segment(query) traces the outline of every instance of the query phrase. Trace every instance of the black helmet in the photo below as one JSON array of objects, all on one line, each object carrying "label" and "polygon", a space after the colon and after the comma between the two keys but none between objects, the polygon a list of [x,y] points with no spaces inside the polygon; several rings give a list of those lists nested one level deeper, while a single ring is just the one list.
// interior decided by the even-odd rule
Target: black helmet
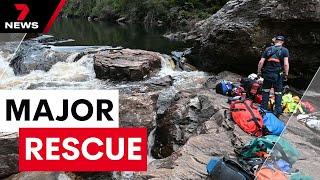
[{"label": "black helmet", "polygon": [[283,36],[276,36],[276,38],[275,39],[279,41],[285,41],[285,37]]}]

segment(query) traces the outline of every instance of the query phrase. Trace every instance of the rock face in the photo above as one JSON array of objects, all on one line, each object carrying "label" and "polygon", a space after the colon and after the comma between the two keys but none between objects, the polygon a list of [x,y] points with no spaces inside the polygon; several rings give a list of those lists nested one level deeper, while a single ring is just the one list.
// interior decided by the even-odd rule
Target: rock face
[{"label": "rock face", "polygon": [[[195,91],[181,91],[174,94],[168,104],[167,108],[160,106],[157,113],[157,125],[155,141],[155,146],[159,148],[153,148],[154,156],[160,158],[168,157],[172,152],[177,150],[177,148],[186,143],[187,140],[193,135],[199,133],[199,127],[203,123],[208,120],[219,110],[220,106],[215,106],[215,104],[222,104],[226,102],[222,101],[218,101],[222,99],[213,96],[211,91],[203,91],[199,90],[196,94]],[[161,101],[160,97],[157,101]]]},{"label": "rock face", "polygon": [[[157,100],[156,129],[154,146],[152,150],[152,155],[156,158],[165,158],[169,156],[174,152],[175,152],[189,140],[193,136],[201,134],[203,129],[202,126],[205,122],[213,118],[218,119],[215,115],[220,109],[228,109],[227,101],[225,97],[215,93],[213,89],[203,86],[195,89],[177,89],[173,87],[161,91]],[[234,81],[239,77],[233,74],[222,73],[217,76]],[[210,77],[207,81],[213,84],[217,83],[220,80],[213,81]],[[220,117],[219,126],[222,126],[224,121]]]},{"label": "rock face", "polygon": [[157,110],[157,100],[161,91],[168,88],[172,86],[173,80],[171,76],[165,76],[158,78],[154,78],[142,83],[136,88],[132,87],[128,89],[120,89],[120,113],[119,115],[121,120],[120,123],[121,127],[144,127],[148,128],[149,132],[155,127]]},{"label": "rock face", "polygon": [[121,126],[124,127],[145,127],[149,129],[150,130],[153,126],[154,121],[155,123],[156,110],[155,112],[156,106],[156,102],[157,94],[153,93],[149,94],[145,94],[139,93],[138,94],[128,95],[121,95],[120,98],[120,112]]},{"label": "rock face", "polygon": [[11,177],[6,178],[6,180],[41,180],[71,180],[75,178],[70,178],[67,174],[63,173],[61,173],[55,172],[57,173],[51,172],[33,172],[27,173],[29,172],[25,172],[14,175],[10,176]]},{"label": "rock face", "polygon": [[200,47],[199,53],[203,58],[196,63],[204,69],[210,71],[214,71],[222,67],[231,69],[243,73],[242,65],[245,64],[248,70],[256,71],[257,63],[261,55],[262,51],[266,48],[266,44],[270,44],[273,37],[278,34],[284,34],[287,38],[286,46],[289,48],[291,56],[291,70],[296,76],[304,72],[305,78],[310,80],[316,71],[320,64],[320,52],[318,51],[320,44],[320,2],[316,0],[302,0],[298,1],[276,0],[271,1],[265,0],[231,0],[218,12],[209,18],[198,23],[192,32],[184,36],[188,40],[195,40]]},{"label": "rock face", "polygon": [[213,156],[235,158],[234,146],[241,141],[246,142],[252,138],[244,133],[240,132],[241,136],[237,133],[238,129],[224,115],[224,110],[220,110],[212,117],[208,120],[202,123],[199,127],[199,131],[198,135],[194,135],[188,139],[186,143],[169,157],[160,160],[156,160],[149,164],[148,172],[139,174],[136,174],[137,178],[171,179],[207,179],[206,165]]},{"label": "rock face", "polygon": [[10,175],[18,172],[18,143],[17,138],[8,138],[2,137],[4,138],[0,138],[0,178],[2,178],[6,177]]},{"label": "rock face", "polygon": [[94,57],[94,69],[96,73],[96,77],[100,79],[109,79],[118,81],[125,80],[132,81],[143,80],[144,78],[160,68],[161,64],[161,55],[158,53],[150,52],[148,51],[138,50],[122,49],[124,50],[119,50],[104,52],[97,53]]}]

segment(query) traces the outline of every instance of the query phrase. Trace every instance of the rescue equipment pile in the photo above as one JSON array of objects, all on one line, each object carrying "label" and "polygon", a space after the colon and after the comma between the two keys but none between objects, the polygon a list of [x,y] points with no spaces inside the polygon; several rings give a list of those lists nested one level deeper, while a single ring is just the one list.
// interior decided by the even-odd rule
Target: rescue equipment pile
[{"label": "rescue equipment pile", "polygon": [[[313,177],[305,176],[297,170],[293,168],[293,164],[299,159],[300,155],[297,149],[286,140],[280,137],[284,131],[286,125],[272,113],[274,106],[274,92],[271,96],[269,104],[269,109],[265,110],[259,107],[262,101],[261,88],[263,82],[263,78],[259,78],[254,73],[247,78],[243,78],[240,82],[235,83],[223,80],[216,87],[216,92],[223,95],[230,96],[228,100],[230,107],[229,113],[232,121],[239,126],[242,130],[250,135],[256,137],[252,141],[235,148],[235,152],[237,156],[237,160],[232,160],[227,157],[215,157],[207,164],[207,171],[210,178],[219,180],[226,179],[254,179],[255,177],[259,180],[271,179],[284,180],[290,179],[295,180],[309,180]],[[316,112],[315,107],[309,102],[300,102],[300,98],[289,93],[285,93],[282,99],[282,104],[284,113],[298,113],[302,114]],[[299,117],[302,119],[310,118],[310,116]]]}]

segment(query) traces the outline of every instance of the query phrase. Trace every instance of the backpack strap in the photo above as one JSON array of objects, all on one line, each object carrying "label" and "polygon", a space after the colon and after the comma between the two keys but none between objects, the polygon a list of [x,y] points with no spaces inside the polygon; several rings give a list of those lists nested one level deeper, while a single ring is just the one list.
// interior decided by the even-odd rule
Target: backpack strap
[{"label": "backpack strap", "polygon": [[238,158],[239,163],[247,169],[249,169],[251,173],[255,174],[255,173],[263,164],[265,160],[261,158],[256,158],[257,157],[253,158]]},{"label": "backpack strap", "polygon": [[[275,54],[276,56],[278,52],[281,51],[282,51],[282,47],[281,47],[274,52],[268,56],[267,61],[269,62],[273,62],[280,63],[280,59],[278,58],[272,58]],[[273,47],[269,47],[272,48],[276,46],[271,46]]]},{"label": "backpack strap", "polygon": [[[258,131],[262,131],[262,127],[260,125],[258,121],[258,120],[257,116],[256,118],[251,108],[247,103],[246,100],[244,103],[245,105],[252,117],[252,119],[249,119],[248,122],[250,121],[254,121],[254,122],[258,128],[259,129],[255,132],[254,133],[255,135]],[[252,107],[252,104],[251,105]]]}]

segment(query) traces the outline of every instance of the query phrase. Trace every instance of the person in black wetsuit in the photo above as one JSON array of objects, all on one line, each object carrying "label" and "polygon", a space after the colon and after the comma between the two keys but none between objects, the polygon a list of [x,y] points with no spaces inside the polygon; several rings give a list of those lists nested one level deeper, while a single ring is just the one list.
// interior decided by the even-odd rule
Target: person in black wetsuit
[{"label": "person in black wetsuit", "polygon": [[262,55],[258,67],[258,75],[264,77],[264,82],[262,86],[262,94],[263,98],[261,107],[267,111],[270,94],[270,90],[273,86],[275,93],[275,108],[274,113],[278,118],[282,113],[282,107],[281,103],[282,99],[283,81],[287,81],[288,76],[289,72],[289,50],[283,46],[285,39],[283,36],[277,36],[273,46],[267,48]]}]

